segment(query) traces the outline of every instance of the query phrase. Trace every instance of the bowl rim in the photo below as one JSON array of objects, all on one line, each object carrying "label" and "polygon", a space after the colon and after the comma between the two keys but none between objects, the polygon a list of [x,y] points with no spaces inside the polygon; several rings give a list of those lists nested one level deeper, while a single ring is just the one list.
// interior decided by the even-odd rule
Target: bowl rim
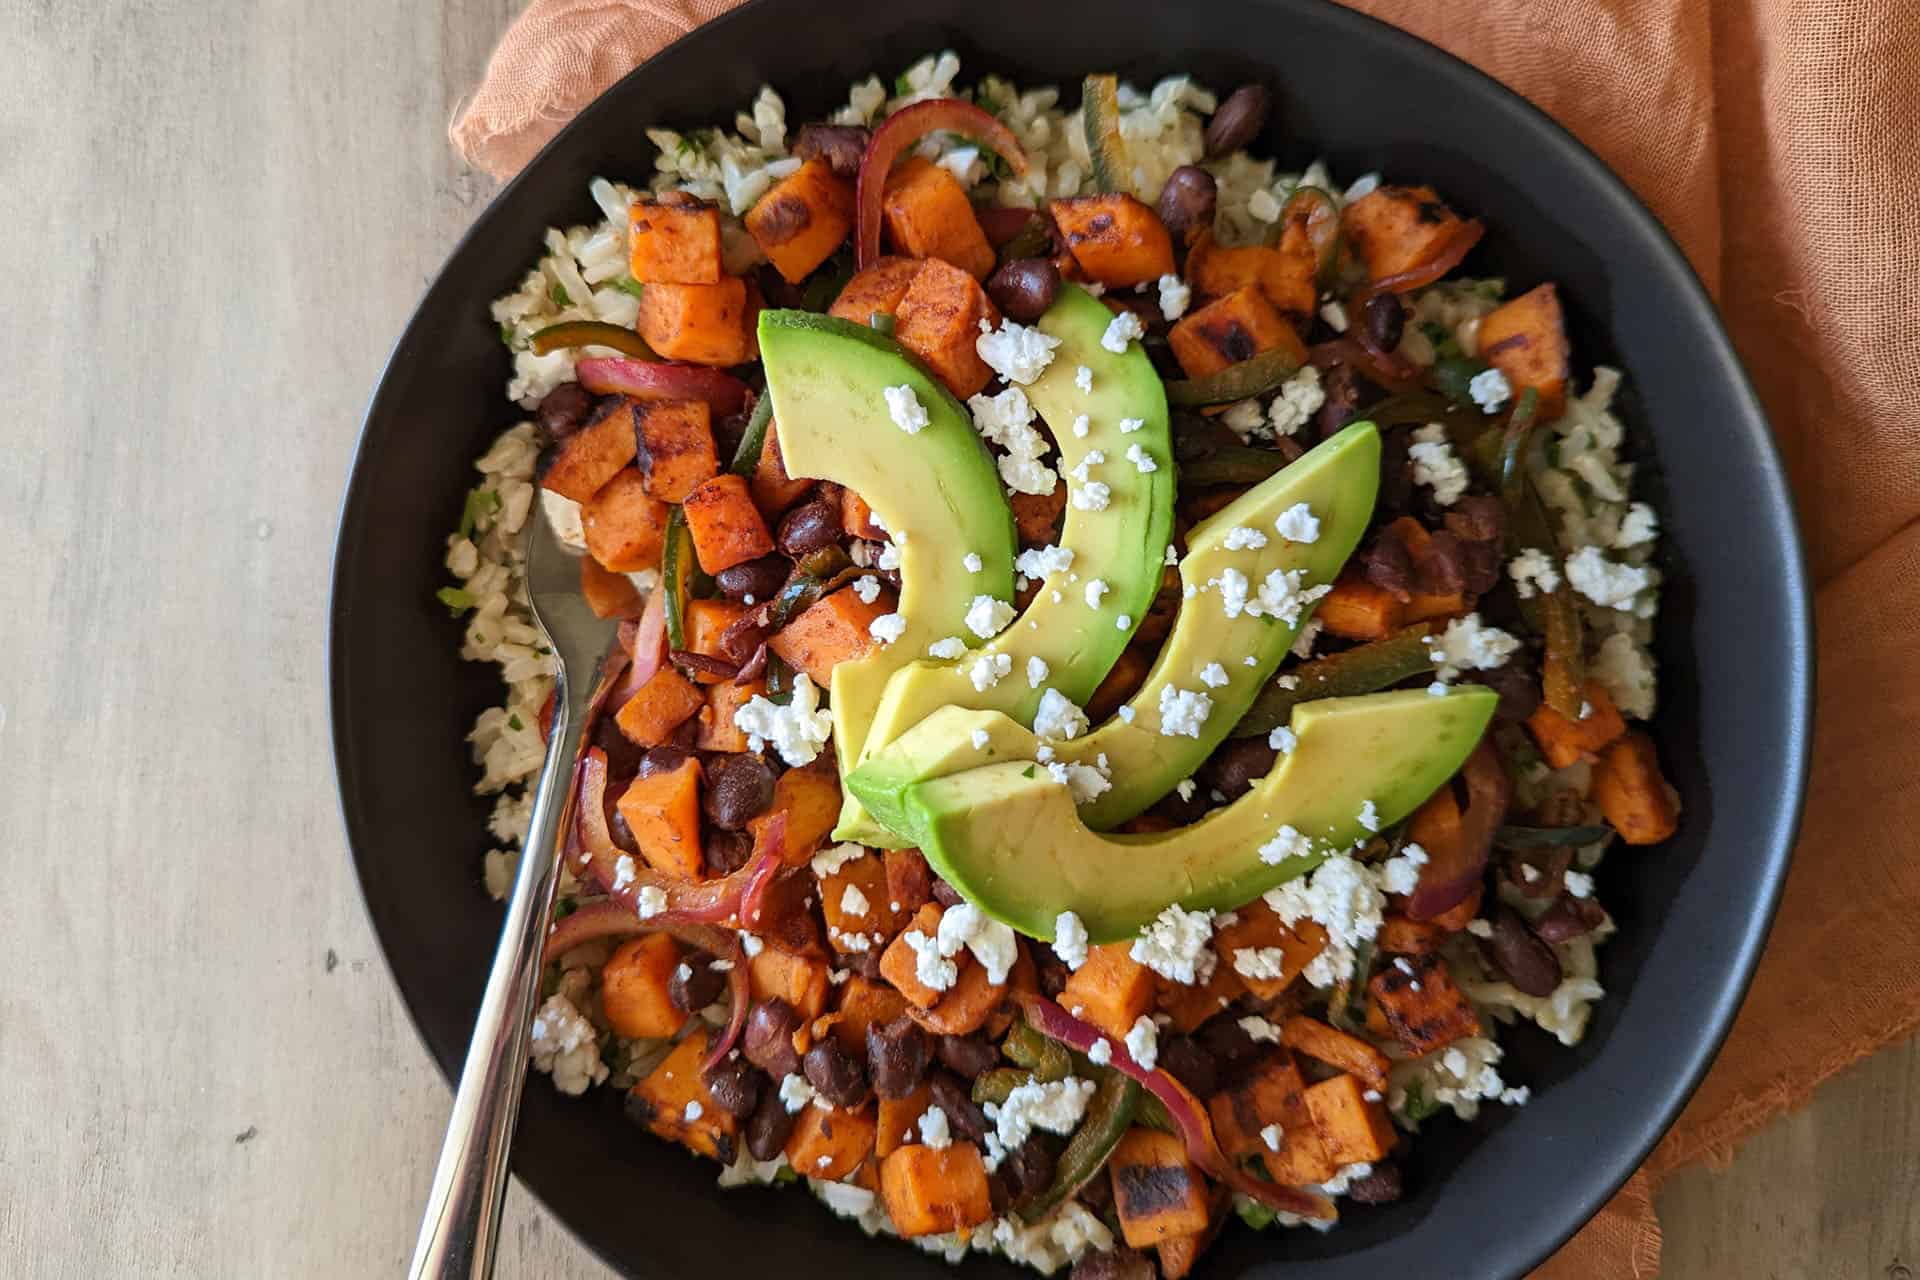
[{"label": "bowl rim", "polygon": [[[1319,19],[1392,46],[1506,107],[1514,123],[1561,153],[1612,203],[1604,218],[1643,237],[1674,276],[1687,310],[1675,322],[1707,338],[1719,378],[1743,410],[1729,428],[1747,433],[1757,454],[1767,523],[1790,553],[1778,567],[1782,640],[1790,662],[1779,674],[1779,698],[1793,709],[1767,846],[1752,864],[1764,882],[1700,1024],[1711,1031],[1696,1038],[1682,1070],[1645,1095],[1632,1140],[1611,1144],[1618,1155],[1565,1223],[1542,1235],[1517,1276],[1541,1264],[1578,1232],[1625,1185],[1672,1126],[1724,1046],[1749,989],[1778,910],[1803,819],[1810,767],[1814,711],[1815,627],[1806,549],[1795,499],[1769,417],[1704,284],[1666,226],[1604,161],[1564,126],[1501,81],[1441,47],[1370,14],[1317,0],[1256,0],[1270,12],[1312,7]],[[346,726],[355,712],[344,685],[341,658],[350,610],[342,603],[356,571],[350,557],[366,498],[367,442],[377,419],[391,410],[394,374],[432,330],[421,323],[454,263],[491,235],[494,224],[524,188],[538,184],[545,163],[571,135],[613,115],[621,90],[665,61],[726,35],[792,0],[746,0],[743,4],[687,31],[611,84],[561,127],[494,195],[448,250],[385,358],[355,436],[352,461],[337,509],[331,560],[325,650],[329,735],[335,767],[336,801],[358,892],[385,966],[415,1033],[450,1087],[457,1083],[462,1057],[437,1054],[381,928],[364,871],[370,824],[351,810],[356,763]],[[615,1272],[629,1272],[596,1234],[582,1231],[528,1180],[520,1184],[572,1236]]]}]

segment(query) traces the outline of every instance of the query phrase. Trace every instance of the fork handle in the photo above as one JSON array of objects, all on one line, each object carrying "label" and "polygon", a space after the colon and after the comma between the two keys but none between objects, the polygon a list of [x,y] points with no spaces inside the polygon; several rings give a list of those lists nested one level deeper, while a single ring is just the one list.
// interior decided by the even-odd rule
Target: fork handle
[{"label": "fork handle", "polygon": [[585,715],[571,704],[564,671],[556,675],[552,721],[529,826],[502,929],[455,1097],[409,1273],[412,1280],[479,1280],[492,1274],[508,1177],[508,1159],[529,1058],[529,1028],[539,987],[541,958],[559,875],[556,838],[572,805],[568,779]]}]

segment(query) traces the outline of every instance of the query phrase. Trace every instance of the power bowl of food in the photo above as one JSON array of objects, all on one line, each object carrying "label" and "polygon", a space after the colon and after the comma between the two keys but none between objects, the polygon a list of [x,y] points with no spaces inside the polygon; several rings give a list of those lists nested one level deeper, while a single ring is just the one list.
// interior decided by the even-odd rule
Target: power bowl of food
[{"label": "power bowl of food", "polygon": [[1191,13],[1154,5],[899,4],[884,15],[765,0],[695,32],[601,97],[501,194],[451,257],[401,339],[368,414],[336,550],[331,664],[342,802],[367,904],[406,1002],[443,1069],[461,1059],[543,754],[554,666],[526,607],[524,536],[540,520],[578,557],[581,592],[608,627],[605,670],[578,762],[514,1168],[583,1240],[630,1274],[699,1275],[730,1250],[814,1275],[1032,1269],[1081,1277],[1522,1275],[1613,1193],[1676,1114],[1726,1032],[1769,924],[1797,818],[1806,752],[1810,622],[1794,517],[1763,417],[1700,286],[1655,221],[1591,155],[1513,95],[1430,47],[1341,9],[1281,3]]}]

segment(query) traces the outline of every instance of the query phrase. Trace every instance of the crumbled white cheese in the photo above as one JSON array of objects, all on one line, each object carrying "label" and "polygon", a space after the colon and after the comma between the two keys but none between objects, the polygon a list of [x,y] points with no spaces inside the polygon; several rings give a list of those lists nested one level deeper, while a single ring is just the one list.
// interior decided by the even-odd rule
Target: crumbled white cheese
[{"label": "crumbled white cheese", "polygon": [[1267,413],[1273,436],[1290,437],[1298,433],[1324,405],[1326,399],[1318,369],[1309,364],[1304,366],[1284,384],[1269,405]]},{"label": "crumbled white cheese", "polygon": [[1237,1019],[1237,1024],[1254,1042],[1280,1043],[1281,1034],[1278,1026],[1264,1017],[1257,1015],[1248,1015]]},{"label": "crumbled white cheese", "polygon": [[1230,677],[1223,666],[1217,662],[1212,662],[1202,669],[1199,675],[1201,682],[1209,688],[1218,688],[1230,683]]},{"label": "crumbled white cheese", "polygon": [[1072,504],[1078,509],[1097,512],[1107,509],[1110,501],[1111,491],[1109,484],[1099,481],[1088,481],[1081,487],[1073,490],[1071,494]]},{"label": "crumbled white cheese", "polygon": [[1070,477],[1083,483],[1088,481],[1092,467],[1103,465],[1107,460],[1104,451],[1099,449],[1089,449],[1069,472]]},{"label": "crumbled white cheese", "polygon": [[917,929],[911,929],[901,935],[903,941],[916,957],[915,977],[920,983],[935,991],[949,990],[958,979],[958,965],[947,955],[943,955],[938,940]]},{"label": "crumbled white cheese", "polygon": [[1441,506],[1451,506],[1466,492],[1470,477],[1467,468],[1454,451],[1444,426],[1438,423],[1430,423],[1415,431],[1408,452],[1414,483],[1428,485],[1434,492],[1435,501]]},{"label": "crumbled white cheese", "polygon": [[980,358],[1009,383],[1030,384],[1041,374],[1054,357],[1054,349],[1060,345],[1060,340],[1037,329],[1004,318],[998,330],[987,329],[985,320],[981,322],[983,331],[975,340],[976,351]]},{"label": "crumbled white cheese", "polygon": [[965,624],[976,635],[984,639],[991,638],[1006,628],[1016,614],[1011,604],[990,595],[982,594],[974,597],[964,617]]},{"label": "crumbled white cheese", "polygon": [[687,1101],[683,1110],[683,1121],[688,1124],[692,1124],[700,1119],[704,1113],[704,1106],[697,1099]]},{"label": "crumbled white cheese", "polygon": [[1322,320],[1337,333],[1346,333],[1350,323],[1346,307],[1339,300],[1331,300],[1321,306],[1319,313]]},{"label": "crumbled white cheese", "polygon": [[1026,666],[1026,675],[1030,688],[1038,688],[1047,678],[1050,672],[1049,666],[1045,660],[1036,655],[1028,658]]},{"label": "crumbled white cheese", "polygon": [[1259,1132],[1260,1138],[1270,1151],[1279,1152],[1284,1144],[1284,1131],[1281,1125],[1275,1123],[1271,1123],[1262,1127]]},{"label": "crumbled white cheese", "polygon": [[1626,632],[1615,632],[1602,641],[1589,666],[1589,673],[1606,691],[1618,710],[1625,716],[1645,720],[1653,715],[1656,703],[1656,679],[1653,660],[1644,647]]},{"label": "crumbled white cheese", "polygon": [[1290,754],[1297,745],[1297,737],[1288,726],[1277,726],[1268,734],[1268,745],[1282,755]]},{"label": "crumbled white cheese", "polygon": [[960,658],[966,651],[966,644],[960,637],[952,636],[931,642],[928,647],[929,656],[939,659],[951,660]]},{"label": "crumbled white cheese", "polygon": [[1312,512],[1309,504],[1302,502],[1293,505],[1279,515],[1274,522],[1274,528],[1282,539],[1298,543],[1313,543],[1318,540],[1321,530],[1321,522]]},{"label": "crumbled white cheese", "polygon": [[797,1114],[817,1099],[817,1093],[809,1082],[801,1075],[791,1073],[782,1078],[777,1094],[789,1114]]},{"label": "crumbled white cheese", "polygon": [[1172,903],[1134,940],[1129,949],[1129,956],[1169,980],[1189,985],[1204,983],[1211,977],[1217,958],[1211,947],[1213,912],[1206,910],[1188,911]]},{"label": "crumbled white cheese", "polygon": [[840,905],[841,912],[850,917],[863,917],[868,914],[871,905],[865,894],[854,884],[850,883],[845,886]]},{"label": "crumbled white cheese", "polygon": [[1191,287],[1177,275],[1166,274],[1159,277],[1157,283],[1159,304],[1162,315],[1169,323],[1177,320],[1186,312],[1191,300]]},{"label": "crumbled white cheese", "polygon": [[994,1138],[1002,1155],[1017,1150],[1036,1129],[1063,1135],[1070,1133],[1078,1126],[1096,1089],[1094,1081],[1069,1076],[1054,1082],[1030,1082],[1015,1087],[1003,1103],[989,1103],[982,1109],[995,1125]]},{"label": "crumbled white cheese", "polygon": [[1233,951],[1232,961],[1235,972],[1247,978],[1258,980],[1280,980],[1285,977],[1286,959],[1285,951],[1279,947],[1237,948]]},{"label": "crumbled white cheese", "polygon": [[904,634],[907,624],[904,615],[896,612],[876,616],[869,625],[869,633],[881,646],[889,645],[898,640]]},{"label": "crumbled white cheese", "polygon": [[1308,876],[1289,881],[1264,895],[1265,900],[1287,926],[1307,917],[1322,925],[1328,936],[1328,944],[1304,970],[1308,980],[1314,987],[1328,987],[1352,972],[1355,948],[1378,934],[1386,899],[1373,871],[1345,854],[1335,853]]},{"label": "crumbled white cheese", "polygon": [[1252,442],[1265,439],[1270,435],[1271,429],[1265,412],[1257,399],[1246,399],[1230,404],[1218,418],[1244,441]]},{"label": "crumbled white cheese", "polygon": [[1597,605],[1618,610],[1631,610],[1639,593],[1652,585],[1651,571],[1643,567],[1621,564],[1611,560],[1597,547],[1589,545],[1578,549],[1565,563],[1566,577],[1572,587]]},{"label": "crumbled white cheese", "polygon": [[982,558],[977,552],[967,552],[963,558],[963,565],[970,574],[980,573],[985,566]]},{"label": "crumbled white cheese", "polygon": [[1130,1056],[1143,1070],[1152,1071],[1157,1063],[1157,1029],[1152,1019],[1143,1015],[1137,1019],[1125,1037],[1125,1046]]},{"label": "crumbled white cheese", "polygon": [[1179,781],[1176,785],[1175,790],[1183,802],[1190,801],[1197,790],[1197,784],[1193,778],[1187,778]]},{"label": "crumbled white cheese", "polygon": [[1282,824],[1272,839],[1259,846],[1258,855],[1263,864],[1276,865],[1290,858],[1310,856],[1313,852],[1312,841],[1290,824]]},{"label": "crumbled white cheese", "polygon": [[1079,969],[1086,961],[1088,949],[1088,935],[1082,920],[1073,911],[1065,911],[1056,916],[1052,945],[1054,952],[1070,971]]},{"label": "crumbled white cheese", "polygon": [[859,600],[865,604],[872,604],[879,596],[881,589],[881,584],[877,578],[869,574],[856,579],[852,584],[852,589]]},{"label": "crumbled white cheese", "polygon": [[819,708],[818,689],[803,671],[795,676],[790,704],[782,706],[758,694],[734,711],[734,726],[748,737],[750,749],[757,752],[770,743],[789,766],[798,767],[809,763],[817,757],[830,736],[832,725],[831,714]]},{"label": "crumbled white cheese", "polygon": [[1508,573],[1515,586],[1516,593],[1521,600],[1531,599],[1538,593],[1543,594],[1556,590],[1561,581],[1552,556],[1539,548],[1526,548],[1512,557],[1507,566]]},{"label": "crumbled white cheese", "polygon": [[1087,1058],[1093,1064],[1103,1066],[1110,1064],[1112,1060],[1112,1042],[1103,1037],[1097,1040],[1087,1051]]},{"label": "crumbled white cheese", "polygon": [[600,1057],[596,1030],[565,994],[556,994],[547,998],[536,1014],[529,1031],[531,1060],[535,1069],[552,1075],[556,1090],[573,1097],[606,1080],[608,1069]]},{"label": "crumbled white cheese", "polygon": [[993,687],[1012,670],[1012,658],[1007,653],[979,655],[967,668],[968,677],[977,691],[982,692]]},{"label": "crumbled white cheese", "polygon": [[[1110,775],[1101,768],[1077,763],[1053,761],[1045,766],[1054,780],[1067,787],[1071,797],[1077,806],[1089,803],[1111,789]],[[1049,751],[1044,745],[1040,751]]]},{"label": "crumbled white cheese", "polygon": [[1102,596],[1108,592],[1110,588],[1104,580],[1096,578],[1087,582],[1084,589],[1084,595],[1088,606],[1092,608],[1098,608]]},{"label": "crumbled white cheese", "polygon": [[1121,434],[1131,434],[1144,429],[1145,423],[1143,418],[1124,417],[1119,420],[1118,429]]},{"label": "crumbled white cheese", "polygon": [[1381,823],[1376,804],[1373,800],[1369,799],[1363,803],[1357,818],[1358,824],[1368,831],[1377,833],[1380,829]]},{"label": "crumbled white cheese", "polygon": [[1615,549],[1629,549],[1651,543],[1658,536],[1658,520],[1652,508],[1644,502],[1633,502],[1621,519],[1618,531],[1612,543]]},{"label": "crumbled white cheese", "polygon": [[885,387],[883,393],[889,417],[898,428],[910,435],[916,434],[929,425],[930,417],[910,384]]},{"label": "crumbled white cheese", "polygon": [[1158,468],[1157,461],[1137,442],[1128,445],[1125,455],[1126,459],[1133,464],[1137,472],[1144,474],[1155,472]]},{"label": "crumbled white cheese", "polygon": [[1315,643],[1324,625],[1318,617],[1309,620],[1299,632],[1290,650],[1294,657],[1304,660],[1312,657]]},{"label": "crumbled white cheese", "polygon": [[1186,736],[1198,739],[1202,727],[1211,714],[1213,704],[1210,696],[1198,691],[1190,691],[1171,684],[1162,687],[1159,698],[1160,732],[1163,736]]},{"label": "crumbled white cheese", "polygon": [[828,847],[814,854],[809,863],[816,877],[823,879],[837,873],[844,865],[865,855],[866,849],[858,844],[844,843]]},{"label": "crumbled white cheese", "polygon": [[1499,369],[1490,368],[1477,374],[1469,381],[1468,392],[1476,404],[1487,414],[1496,413],[1512,396],[1511,383]]},{"label": "crumbled white cheese", "polygon": [[1477,918],[1467,922],[1466,931],[1473,936],[1489,940],[1493,935],[1493,927],[1489,920],[1482,918]]},{"label": "crumbled white cheese", "polygon": [[637,896],[636,915],[643,920],[648,919],[666,910],[668,901],[665,891],[659,886],[647,885],[640,890]]},{"label": "crumbled white cheese", "polygon": [[1073,418],[1070,429],[1075,439],[1086,439],[1090,433],[1090,415],[1080,414]]},{"label": "crumbled white cheese", "polygon": [[944,958],[956,955],[963,945],[981,963],[990,982],[996,984],[1003,983],[1017,956],[1017,940],[1010,927],[987,916],[971,903],[963,902],[946,910],[940,921],[937,937],[938,951]]},{"label": "crumbled white cheese", "polygon": [[638,870],[633,856],[623,853],[615,860],[615,873],[612,889],[616,892],[623,890],[634,882]]},{"label": "crumbled white cheese", "polygon": [[1072,548],[1058,545],[1047,545],[1022,551],[1016,558],[1015,565],[1017,572],[1032,579],[1043,579],[1052,574],[1068,572],[1074,562],[1075,554]]},{"label": "crumbled white cheese", "polygon": [[1257,601],[1245,605],[1248,616],[1265,616],[1277,618],[1288,625],[1297,625],[1305,608],[1331,592],[1330,583],[1309,587],[1305,585],[1306,568],[1287,570],[1275,569],[1268,574],[1259,588]]},{"label": "crumbled white cheese", "polygon": [[1101,346],[1108,351],[1118,354],[1125,354],[1130,341],[1139,340],[1145,336],[1145,328],[1139,316],[1131,310],[1121,310],[1110,322],[1101,339]]},{"label": "crumbled white cheese", "polygon": [[1136,714],[1135,710],[1130,704],[1121,706],[1116,712],[1116,717],[1124,723],[1129,725],[1134,722]]},{"label": "crumbled white cheese", "polygon": [[[876,561],[876,566],[883,570],[898,570],[901,566],[902,560],[899,548],[895,541],[883,542]],[[904,541],[903,537],[899,540]]]},{"label": "crumbled white cheese", "polygon": [[1520,640],[1508,633],[1482,623],[1477,612],[1451,621],[1440,636],[1431,639],[1428,656],[1439,668],[1437,679],[1442,682],[1453,679],[1463,670],[1492,670],[1504,665],[1520,645]]},{"label": "crumbled white cheese", "polygon": [[1235,551],[1264,548],[1268,542],[1266,535],[1257,529],[1242,525],[1229,529],[1223,540],[1223,548],[1228,551]]},{"label": "crumbled white cheese", "polygon": [[1571,896],[1578,899],[1586,899],[1592,897],[1593,881],[1590,875],[1579,871],[1569,870],[1563,876],[1564,887]]},{"label": "crumbled white cheese", "polygon": [[1093,376],[1091,368],[1083,364],[1076,367],[1075,382],[1076,388],[1084,394],[1090,394],[1093,388]]},{"label": "crumbled white cheese", "polygon": [[921,1144],[935,1150],[945,1150],[952,1142],[948,1118],[941,1106],[933,1105],[919,1117],[918,1126],[921,1137]]},{"label": "crumbled white cheese", "polygon": [[1272,191],[1263,186],[1255,189],[1248,198],[1246,208],[1249,215],[1262,222],[1273,222],[1278,220],[1282,211],[1282,206]]},{"label": "crumbled white cheese", "polygon": [[1034,732],[1043,738],[1055,741],[1069,741],[1087,732],[1090,722],[1083,709],[1053,688],[1048,688],[1043,693],[1034,717],[1033,726]]},{"label": "crumbled white cheese", "polygon": [[974,395],[967,402],[981,437],[1005,449],[1005,455],[998,460],[998,468],[1003,481],[1011,491],[1032,494],[1051,494],[1058,480],[1057,473],[1040,461],[1048,449],[1047,441],[1033,426],[1034,410],[1020,386],[1011,386],[994,396]]}]

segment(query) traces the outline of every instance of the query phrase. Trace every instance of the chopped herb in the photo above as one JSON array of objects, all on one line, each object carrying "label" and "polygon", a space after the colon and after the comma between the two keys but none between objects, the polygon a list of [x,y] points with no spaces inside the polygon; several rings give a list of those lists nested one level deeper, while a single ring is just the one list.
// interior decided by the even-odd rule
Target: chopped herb
[{"label": "chopped herb", "polygon": [[1543,451],[1544,457],[1549,467],[1556,469],[1560,468],[1562,464],[1561,441],[1557,438],[1549,441],[1545,446]]},{"label": "chopped herb", "polygon": [[572,301],[567,291],[557,280],[550,287],[548,297],[553,304],[560,307],[566,307],[572,305]]},{"label": "chopped herb", "polygon": [[1424,1088],[1418,1081],[1407,1086],[1402,1113],[1403,1118],[1408,1127],[1416,1130],[1421,1123],[1442,1109],[1444,1104],[1427,1097]]},{"label": "chopped herb", "polygon": [[449,609],[450,615],[457,618],[477,606],[477,599],[469,592],[461,588],[443,587],[436,592],[436,598]]},{"label": "chopped herb", "polygon": [[543,645],[535,645],[534,649],[536,653],[544,656],[552,653],[551,649]]},{"label": "chopped herb", "polygon": [[1036,775],[1036,766],[1030,765],[1022,772],[1022,777],[1026,779],[1033,779]]},{"label": "chopped herb", "polygon": [[1276,1219],[1276,1212],[1265,1205],[1246,1196],[1238,1196],[1235,1202],[1236,1213],[1245,1224],[1256,1230],[1261,1230],[1273,1224]]},{"label": "chopped herb", "polygon": [[895,97],[904,97],[909,95],[912,91],[911,83],[907,74],[903,72],[894,79],[893,86],[893,93]]},{"label": "chopped herb", "polygon": [[610,286],[637,298],[643,297],[644,292],[644,285],[634,279],[629,275],[624,275],[609,282]]},{"label": "chopped herb", "polygon": [[508,724],[509,729],[516,732],[524,730],[524,724],[521,718],[516,713],[509,716]]},{"label": "chopped herb", "polygon": [[800,1175],[792,1166],[783,1164],[773,1175],[773,1185],[787,1185],[799,1180]]},{"label": "chopped herb", "polygon": [[683,159],[692,155],[697,147],[691,136],[682,135],[677,138],[675,145],[675,153],[677,157]]},{"label": "chopped herb", "polygon": [[504,322],[499,326],[499,335],[502,343],[510,349],[512,348],[515,340],[515,330],[512,324]]},{"label": "chopped herb", "polygon": [[464,503],[459,526],[459,536],[470,537],[483,519],[490,517],[501,509],[502,501],[497,491],[483,487],[477,487],[468,493]]},{"label": "chopped herb", "polygon": [[572,897],[563,897],[557,902],[555,910],[555,920],[563,919],[572,914],[578,909],[578,901]]}]

